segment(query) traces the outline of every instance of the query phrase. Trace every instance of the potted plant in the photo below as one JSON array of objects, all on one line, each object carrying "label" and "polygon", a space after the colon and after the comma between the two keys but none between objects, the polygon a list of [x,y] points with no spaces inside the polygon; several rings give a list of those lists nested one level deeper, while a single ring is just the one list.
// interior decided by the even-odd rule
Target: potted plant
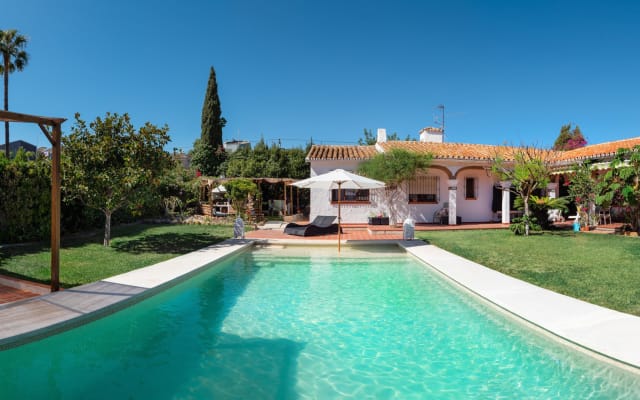
[{"label": "potted plant", "polygon": [[368,224],[371,225],[389,225],[389,218],[384,212],[378,211],[377,213],[372,211],[369,215],[368,220]]}]

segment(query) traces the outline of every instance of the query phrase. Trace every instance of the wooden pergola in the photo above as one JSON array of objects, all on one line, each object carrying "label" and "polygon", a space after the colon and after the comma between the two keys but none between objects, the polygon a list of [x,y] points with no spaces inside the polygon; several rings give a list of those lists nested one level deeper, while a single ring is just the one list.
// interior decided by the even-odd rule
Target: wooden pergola
[{"label": "wooden pergola", "polygon": [[60,185],[61,187],[61,170],[60,166],[61,144],[61,129],[62,123],[67,120],[65,118],[45,117],[31,115],[5,111],[0,111],[0,121],[5,122],[33,123],[37,124],[52,145],[51,193],[51,292],[59,291],[59,268],[60,236],[61,196]]}]

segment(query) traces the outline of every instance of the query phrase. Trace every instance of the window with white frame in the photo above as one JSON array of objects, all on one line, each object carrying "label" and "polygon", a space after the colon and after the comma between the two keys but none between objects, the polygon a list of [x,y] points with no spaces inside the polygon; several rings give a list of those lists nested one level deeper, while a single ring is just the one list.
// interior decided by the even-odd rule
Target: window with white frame
[{"label": "window with white frame", "polygon": [[409,182],[409,204],[430,203],[439,203],[440,193],[439,176],[419,176],[410,181]]},{"label": "window with white frame", "polygon": [[466,200],[473,200],[477,199],[478,193],[478,179],[474,177],[466,177],[465,179],[465,183],[464,188],[465,192],[464,195]]}]

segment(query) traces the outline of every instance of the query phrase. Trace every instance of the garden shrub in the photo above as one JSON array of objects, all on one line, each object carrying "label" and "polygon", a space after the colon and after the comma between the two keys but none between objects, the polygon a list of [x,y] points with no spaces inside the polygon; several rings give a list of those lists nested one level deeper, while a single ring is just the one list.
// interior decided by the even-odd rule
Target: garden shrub
[{"label": "garden shrub", "polygon": [[4,156],[0,158],[0,243],[25,241],[42,239],[50,233],[50,213],[51,195],[50,176],[51,164],[50,160],[40,157],[36,159],[30,159],[27,153],[21,148],[13,159],[7,160]]}]

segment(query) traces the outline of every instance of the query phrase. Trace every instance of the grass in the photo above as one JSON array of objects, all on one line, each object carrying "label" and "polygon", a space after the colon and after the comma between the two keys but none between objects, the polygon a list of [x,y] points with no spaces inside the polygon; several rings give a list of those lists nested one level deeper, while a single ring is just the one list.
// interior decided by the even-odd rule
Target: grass
[{"label": "grass", "polygon": [[[70,287],[97,281],[118,274],[157,263],[207,246],[231,237],[233,229],[232,225],[162,225],[134,224],[112,228],[112,239],[110,248],[102,246],[103,234],[102,230],[62,238],[60,257],[60,281],[62,287]],[[46,284],[50,284],[50,248],[48,244],[33,244],[0,248],[0,273]]]},{"label": "grass", "polygon": [[486,230],[482,231],[455,231],[417,232],[417,237],[451,252],[511,276],[566,295],[627,313],[640,316],[640,242],[638,238],[610,235],[586,234],[567,231],[554,231],[537,234],[528,237],[516,236],[508,230]]}]

